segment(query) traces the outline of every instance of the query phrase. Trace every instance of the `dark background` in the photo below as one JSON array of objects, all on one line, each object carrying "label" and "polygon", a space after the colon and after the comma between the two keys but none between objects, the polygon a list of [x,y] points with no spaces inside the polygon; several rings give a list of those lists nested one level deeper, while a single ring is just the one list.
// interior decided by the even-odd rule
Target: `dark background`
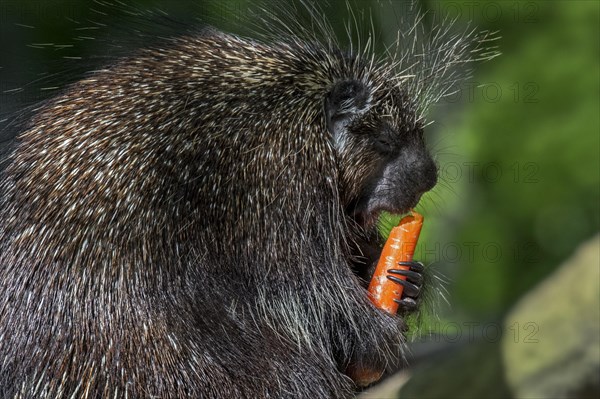
[{"label": "dark background", "polygon": [[[458,26],[499,31],[501,57],[475,66],[474,74],[458,87],[458,91],[431,108],[431,118],[437,121],[428,128],[428,140],[440,166],[441,184],[424,198],[419,208],[427,219],[417,254],[444,280],[447,300],[433,301],[433,309],[415,321],[412,377],[401,390],[402,397],[559,397],[584,397],[595,394],[600,370],[599,261],[598,231],[600,226],[599,25],[598,1],[421,1],[426,28],[439,23],[446,16],[457,19]],[[28,109],[86,73],[164,35],[181,34],[203,22],[246,34],[250,1],[138,1],[135,7],[103,5],[92,1],[0,1],[0,149],[6,151],[19,126],[27,121]],[[405,2],[351,2],[359,13],[371,10],[379,50],[392,43],[397,29],[407,28],[397,21],[411,12]],[[344,1],[321,6],[328,19],[342,36],[348,12]],[[409,374],[404,377],[390,392],[395,392]],[[278,2],[264,2],[269,10]],[[568,338],[556,332],[564,328]]]}]

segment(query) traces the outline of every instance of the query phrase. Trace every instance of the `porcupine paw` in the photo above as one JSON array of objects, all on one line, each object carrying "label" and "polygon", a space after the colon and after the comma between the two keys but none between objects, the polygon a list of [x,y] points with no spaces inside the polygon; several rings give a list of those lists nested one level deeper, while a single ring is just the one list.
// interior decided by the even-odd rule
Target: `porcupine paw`
[{"label": "porcupine paw", "polygon": [[[394,299],[399,305],[398,313],[403,314],[410,313],[416,311],[419,305],[420,294],[423,286],[423,276],[424,266],[421,262],[415,261],[408,262],[399,262],[398,265],[409,267],[409,270],[397,269],[390,269],[389,273],[393,274],[386,277],[394,282],[403,286],[403,291],[401,299]],[[396,276],[401,276],[406,278],[406,280],[402,279]]]}]

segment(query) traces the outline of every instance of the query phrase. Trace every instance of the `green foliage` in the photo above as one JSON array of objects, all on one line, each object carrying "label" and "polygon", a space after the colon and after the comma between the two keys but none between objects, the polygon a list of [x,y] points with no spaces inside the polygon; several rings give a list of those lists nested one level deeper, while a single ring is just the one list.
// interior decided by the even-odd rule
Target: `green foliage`
[{"label": "green foliage", "polygon": [[[473,12],[480,27],[499,31],[503,38],[498,42],[503,55],[480,67],[473,80],[481,87],[463,86],[465,92],[472,89],[473,101],[464,108],[462,119],[447,129],[457,132],[453,143],[464,155],[451,160],[459,169],[441,167],[442,177],[456,182],[453,186],[458,198],[452,199],[444,211],[457,215],[458,223],[447,225],[448,220],[440,221],[436,238],[443,243],[459,243],[464,252],[459,265],[447,261],[442,254],[440,268],[447,267],[454,281],[454,304],[476,314],[501,314],[520,296],[547,275],[583,241],[599,230],[600,177],[599,152],[599,80],[598,3],[586,1],[557,2],[498,2],[503,18],[487,19],[480,2],[480,13]],[[515,17],[516,4],[520,4],[521,20]],[[479,247],[468,255],[468,244]]]}]

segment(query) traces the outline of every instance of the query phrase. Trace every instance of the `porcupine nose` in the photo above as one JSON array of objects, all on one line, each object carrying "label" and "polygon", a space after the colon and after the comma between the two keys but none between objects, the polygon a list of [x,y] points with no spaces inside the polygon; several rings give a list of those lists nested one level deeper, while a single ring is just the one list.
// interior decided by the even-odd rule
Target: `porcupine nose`
[{"label": "porcupine nose", "polygon": [[437,183],[437,166],[432,158],[429,154],[425,153],[424,156],[424,160],[422,161],[421,174],[421,178],[418,180],[420,184],[419,190],[421,194],[426,192],[432,189]]},{"label": "porcupine nose", "polygon": [[437,182],[437,167],[433,159],[424,146],[420,146],[418,147],[408,147],[403,150],[400,156],[406,172],[407,181],[410,182],[410,188],[413,192],[415,196],[419,197],[424,193],[432,189]]}]

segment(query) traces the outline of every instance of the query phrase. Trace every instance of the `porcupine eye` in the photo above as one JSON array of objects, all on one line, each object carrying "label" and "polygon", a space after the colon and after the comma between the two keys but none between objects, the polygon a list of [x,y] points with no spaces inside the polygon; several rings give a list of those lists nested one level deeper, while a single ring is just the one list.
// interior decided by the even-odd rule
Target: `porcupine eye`
[{"label": "porcupine eye", "polygon": [[393,137],[396,133],[389,123],[385,122],[380,122],[373,127],[371,131],[375,132],[372,136],[372,141],[374,149],[380,154],[385,155],[392,155],[396,150],[397,145],[396,141],[398,140]]},{"label": "porcupine eye", "polygon": [[362,114],[367,110],[369,102],[370,92],[366,85],[361,82],[354,80],[347,80],[336,83],[325,98],[325,113],[327,128],[334,138],[336,142],[340,140],[348,126],[354,118]]}]

